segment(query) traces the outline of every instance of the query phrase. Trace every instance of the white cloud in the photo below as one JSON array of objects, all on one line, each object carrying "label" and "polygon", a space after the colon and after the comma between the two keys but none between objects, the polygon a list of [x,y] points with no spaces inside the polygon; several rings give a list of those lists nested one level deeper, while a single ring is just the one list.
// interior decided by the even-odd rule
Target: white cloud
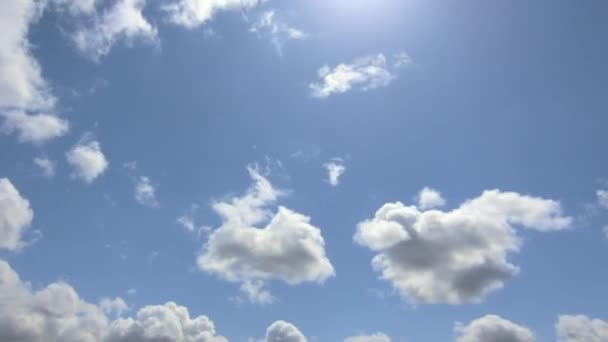
[{"label": "white cloud", "polygon": [[98,60],[102,57],[108,54],[114,44],[119,40],[123,39],[129,44],[136,40],[152,43],[157,42],[157,29],[149,23],[143,15],[142,11],[145,5],[145,0],[118,0],[115,4],[100,16],[95,16],[91,25],[83,26],[73,34],[72,38],[77,48],[83,53],[94,60]]},{"label": "white cloud", "polygon": [[34,215],[28,200],[22,197],[18,191],[8,179],[2,178],[0,181],[0,249],[6,249],[12,251],[16,251],[23,247],[25,243],[21,240],[24,233],[30,225],[33,219]]},{"label": "white cloud", "polygon": [[171,3],[163,7],[167,14],[169,21],[177,25],[183,26],[187,28],[194,28],[212,19],[215,14],[220,11],[238,10],[255,7],[264,0],[175,0]]},{"label": "white cloud", "polygon": [[267,329],[265,338],[263,342],[307,342],[306,338],[298,328],[292,324],[284,321],[276,321],[270,325]]},{"label": "white cloud", "polygon": [[119,317],[125,312],[129,310],[129,307],[123,299],[119,297],[112,299],[108,298],[104,298],[100,301],[99,306],[104,313],[108,315],[115,314]]},{"label": "white cloud", "polygon": [[102,174],[107,168],[109,164],[101,150],[100,143],[85,136],[83,140],[66,153],[66,158],[68,162],[74,169],[73,176],[79,178],[89,184]]},{"label": "white cloud", "polygon": [[36,157],[34,160],[34,164],[40,168],[43,173],[45,177],[52,178],[55,174],[55,163],[51,160],[47,158],[40,157]]},{"label": "white cloud", "polygon": [[456,341],[461,342],[534,342],[535,338],[533,334],[528,328],[517,325],[512,322],[495,315],[488,315],[473,321],[465,326],[461,324],[456,324],[455,331],[459,336]]},{"label": "white cloud", "polygon": [[505,282],[517,274],[520,269],[508,261],[508,254],[519,251],[521,243],[516,228],[520,227],[544,231],[554,231],[567,228],[571,224],[572,218],[563,216],[559,202],[515,193],[490,190],[482,193],[479,197],[466,201],[454,210],[445,212],[438,210],[420,211],[414,206],[406,206],[399,202],[385,204],[378,210],[373,218],[359,223],[354,239],[358,243],[378,253],[372,260],[373,268],[381,273],[381,279],[389,281],[403,297],[414,302],[456,304],[479,301],[487,294],[503,286]]},{"label": "white cloud", "polygon": [[381,87],[387,86],[396,78],[396,74],[399,69],[411,62],[405,53],[401,53],[392,57],[390,61],[384,54],[372,55],[356,59],[352,64],[340,64],[332,69],[328,66],[321,67],[318,72],[319,82],[310,84],[310,88],[314,97],[324,98],[334,94],[344,93],[354,89],[365,91]]},{"label": "white cloud", "polygon": [[69,129],[69,125],[67,121],[54,115],[48,114],[28,114],[20,110],[8,110],[4,111],[0,111],[0,117],[4,118],[0,131],[6,134],[16,133],[19,142],[40,144],[52,139],[65,135]]},{"label": "white cloud", "polygon": [[[310,218],[279,205],[277,213],[272,213],[268,207],[275,202],[281,193],[273,188],[270,182],[255,169],[250,167],[248,171],[255,184],[241,197],[235,197],[229,200],[214,203],[213,207],[222,219],[222,224],[212,232],[198,259],[198,265],[201,270],[217,275],[231,282],[266,281],[275,279],[284,281],[290,284],[298,284],[304,282],[323,282],[334,274],[334,270],[325,253],[324,242],[320,229],[310,224]],[[266,222],[266,227],[255,227]]]},{"label": "white cloud", "polygon": [[374,333],[376,334],[368,335],[361,335],[349,337],[344,340],[344,342],[389,342],[392,340],[386,334],[382,333]]},{"label": "white cloud", "polygon": [[285,23],[277,19],[276,12],[272,10],[262,13],[258,21],[251,26],[250,31],[262,35],[268,35],[279,56],[283,56],[283,45],[290,40],[300,40],[306,38],[307,36],[304,32],[298,29],[291,27]]},{"label": "white cloud", "polygon": [[190,317],[188,309],[171,302],[162,305],[146,306],[140,309],[135,317],[121,318],[111,321],[105,314],[119,314],[127,309],[126,303],[120,298],[112,300],[102,300],[100,305],[89,303],[79,297],[76,291],[68,284],[61,282],[52,283],[38,291],[34,291],[27,282],[22,281],[17,273],[4,261],[0,259],[0,325],[0,341],[92,342],[157,342],[161,341],[182,342],[228,342],[225,338],[217,334],[213,323],[207,316]]},{"label": "white cloud", "polygon": [[346,172],[346,168],[343,163],[343,161],[339,158],[334,158],[329,162],[325,163],[324,166],[327,172],[327,180],[329,184],[335,187],[339,185],[339,180],[342,175]]},{"label": "white cloud", "polygon": [[608,209],[608,190],[598,190],[596,191],[597,201],[599,206],[605,209]]},{"label": "white cloud", "polygon": [[577,315],[575,316],[567,315],[560,316],[556,325],[557,341],[560,342],[604,342],[608,341],[608,321],[604,321],[597,319],[593,319],[583,315]]},{"label": "white cloud", "polygon": [[440,192],[434,189],[428,187],[424,187],[420,192],[417,197],[418,203],[418,208],[422,210],[426,210],[441,207],[443,207],[446,203],[445,199],[442,196]]},{"label": "white cloud", "polygon": [[157,207],[159,204],[156,198],[156,190],[154,186],[148,177],[141,176],[138,180],[135,186],[135,197],[136,201],[142,205],[150,207]]},{"label": "white cloud", "polygon": [[[270,304],[276,301],[276,298],[268,291],[264,287],[265,285],[263,281],[255,280],[243,282],[240,287],[240,291],[247,301],[253,304]],[[238,297],[235,299],[239,302],[243,301],[243,297]]]},{"label": "white cloud", "polygon": [[0,132],[7,134],[16,133],[20,142],[41,143],[53,138],[61,136],[67,133],[69,126],[67,121],[53,115],[54,108],[56,101],[47,82],[43,77],[40,66],[30,51],[31,44],[28,40],[28,34],[30,25],[37,21],[44,7],[44,2],[36,2],[32,0],[0,1],[0,66],[0,117],[3,122],[0,128]]}]

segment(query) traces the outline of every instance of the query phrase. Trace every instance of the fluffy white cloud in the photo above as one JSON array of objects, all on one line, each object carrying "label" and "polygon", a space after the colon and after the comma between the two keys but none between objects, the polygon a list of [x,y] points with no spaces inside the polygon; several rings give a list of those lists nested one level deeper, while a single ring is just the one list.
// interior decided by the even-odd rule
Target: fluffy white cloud
[{"label": "fluffy white cloud", "polygon": [[87,136],[82,141],[66,153],[66,158],[68,162],[74,169],[73,176],[79,178],[85,182],[90,183],[98,177],[105,171],[109,164],[101,150],[101,147],[99,142],[95,140],[90,140]]},{"label": "fluffy white cloud", "polygon": [[270,325],[267,329],[265,338],[263,342],[305,342],[308,340],[306,338],[298,328],[292,324],[284,321],[276,321]]},{"label": "fluffy white cloud", "polygon": [[212,19],[215,13],[220,11],[235,10],[239,10],[245,8],[252,8],[259,4],[263,0],[176,0],[163,7],[168,16],[168,20],[174,24],[190,28],[196,27]]},{"label": "fluffy white cloud", "polygon": [[112,47],[118,40],[123,39],[129,44],[136,40],[153,43],[157,41],[157,29],[149,23],[142,13],[145,4],[145,0],[118,0],[115,4],[100,16],[95,16],[92,25],[84,26],[74,33],[72,38],[77,48],[92,59],[97,60],[109,53]]},{"label": "fluffy white cloud", "polygon": [[45,176],[49,178],[53,177],[55,174],[55,163],[51,160],[47,158],[40,157],[36,157],[34,160],[34,164],[40,168],[44,175]]},{"label": "fluffy white cloud", "polygon": [[359,223],[354,239],[358,243],[378,253],[372,260],[373,268],[381,273],[381,278],[390,282],[403,297],[415,302],[455,304],[480,301],[485,295],[501,287],[520,270],[508,261],[508,254],[519,251],[521,243],[516,228],[522,227],[543,231],[553,231],[568,228],[572,218],[563,216],[559,202],[515,193],[490,190],[450,211],[431,210],[422,212],[416,206],[406,206],[399,202],[385,204],[378,210],[373,218]]},{"label": "fluffy white cloud", "polygon": [[18,250],[23,246],[22,235],[31,224],[34,215],[28,200],[22,197],[18,191],[8,179],[2,178],[0,181],[0,249],[5,249],[13,251]]},{"label": "fluffy white cloud", "polygon": [[599,206],[605,209],[608,209],[608,190],[598,190],[596,191],[597,201]]},{"label": "fluffy white cloud", "polygon": [[445,205],[446,203],[445,199],[442,197],[440,192],[428,187],[424,187],[420,192],[418,196],[418,208],[422,210],[426,210],[441,207]]},{"label": "fluffy white cloud", "polygon": [[[280,206],[275,214],[267,208],[276,201],[281,192],[274,189],[269,181],[255,169],[249,167],[249,173],[254,183],[244,196],[214,203],[213,208],[222,218],[222,225],[212,232],[198,259],[198,265],[201,270],[215,274],[231,282],[263,281],[275,279],[284,281],[290,284],[298,284],[304,282],[323,282],[334,274],[334,270],[323,249],[325,244],[319,229],[309,223],[310,218]],[[267,222],[264,228],[255,226]]]},{"label": "fluffy white cloud", "polygon": [[608,341],[608,321],[604,321],[597,319],[593,319],[583,315],[572,316],[570,315],[564,315],[559,317],[556,327],[557,337],[558,342],[603,342]]},{"label": "fluffy white cloud", "polygon": [[487,315],[471,322],[465,326],[461,324],[456,324],[455,331],[459,336],[456,341],[461,342],[534,342],[535,338],[532,332],[527,328],[517,325],[512,322],[495,315]]},{"label": "fluffy white cloud", "polygon": [[0,71],[0,118],[2,122],[0,132],[7,134],[16,133],[20,142],[41,143],[53,138],[64,135],[68,130],[68,122],[52,114],[56,101],[47,82],[43,77],[40,66],[30,51],[31,44],[28,40],[28,33],[30,25],[37,21],[44,7],[44,2],[29,0],[20,1],[0,1],[0,8]]},{"label": "fluffy white cloud", "polygon": [[142,205],[152,207],[157,207],[159,204],[156,198],[156,190],[154,186],[148,177],[141,176],[138,180],[135,186],[135,197],[136,201]]},{"label": "fluffy white cloud", "polygon": [[310,88],[314,97],[319,97],[324,98],[334,94],[340,94],[355,89],[365,91],[376,88],[388,86],[394,79],[398,70],[411,62],[409,58],[405,53],[401,53],[389,59],[384,54],[372,55],[356,59],[352,64],[340,64],[332,69],[328,66],[321,67],[318,72],[319,82],[310,84]]},{"label": "fluffy white cloud", "polygon": [[285,23],[277,19],[276,12],[272,10],[263,13],[258,20],[251,26],[250,31],[261,35],[268,35],[279,56],[283,56],[283,45],[290,40],[298,40],[306,38],[307,35],[301,30],[291,27]]},{"label": "fluffy white cloud", "polygon": [[120,314],[128,308],[122,299],[104,300],[98,305],[84,301],[70,285],[62,282],[53,283],[38,291],[32,290],[28,283],[21,280],[18,274],[4,261],[0,260],[0,341],[47,342],[159,342],[163,341],[180,342],[228,342],[225,338],[216,334],[213,322],[207,316],[190,317],[187,309],[172,302],[163,305],[147,306],[140,309],[135,318],[122,318],[112,321],[105,315],[113,313]]},{"label": "fluffy white cloud", "polygon": [[323,165],[326,170],[329,184],[335,187],[339,185],[339,180],[342,175],[346,172],[346,168],[343,163],[343,161],[339,158],[335,158]]},{"label": "fluffy white cloud", "polygon": [[382,333],[374,333],[376,334],[368,335],[362,335],[349,337],[344,340],[344,342],[389,342],[392,340],[386,334]]}]

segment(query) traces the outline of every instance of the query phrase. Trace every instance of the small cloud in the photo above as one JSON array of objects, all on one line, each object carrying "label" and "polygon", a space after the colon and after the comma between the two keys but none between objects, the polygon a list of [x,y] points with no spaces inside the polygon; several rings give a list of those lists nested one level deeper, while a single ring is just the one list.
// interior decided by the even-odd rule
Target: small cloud
[{"label": "small cloud", "polygon": [[417,197],[418,204],[418,208],[422,210],[426,210],[441,207],[445,205],[446,203],[445,199],[442,197],[440,192],[428,187],[424,187],[420,192]]},{"label": "small cloud", "polygon": [[144,206],[153,207],[158,207],[159,203],[156,197],[156,190],[155,186],[151,182],[148,177],[141,176],[138,180],[135,186],[135,198],[138,203]]},{"label": "small cloud", "polygon": [[4,119],[0,129],[0,133],[9,134],[16,132],[18,141],[24,143],[42,144],[49,140],[63,136],[69,131],[69,125],[68,121],[57,116],[49,114],[27,114],[26,112],[17,110],[7,111],[0,110],[0,118]]},{"label": "small cloud", "polygon": [[597,201],[598,204],[601,208],[608,209],[608,190],[605,190],[601,189],[603,190],[598,190],[596,191]]},{"label": "small cloud", "polygon": [[52,178],[55,174],[55,163],[51,160],[47,158],[40,157],[36,157],[34,160],[34,164],[40,168],[44,176],[48,178]]},{"label": "small cloud", "polygon": [[272,43],[275,47],[276,51],[279,56],[283,56],[283,45],[288,41],[305,39],[308,35],[299,29],[291,27],[277,18],[275,11],[271,10],[263,13],[259,19],[251,26],[250,31],[259,35],[264,35],[269,36]]},{"label": "small cloud", "polygon": [[324,166],[327,172],[327,180],[331,186],[335,187],[339,185],[340,178],[346,171],[346,167],[345,167],[341,158],[334,158],[329,162],[325,163]]},{"label": "small cloud", "polygon": [[79,143],[66,153],[66,158],[68,162],[74,169],[72,176],[74,178],[79,178],[87,183],[91,183],[103,173],[107,168],[109,164],[102,151],[100,143],[92,138],[90,134],[86,134]]},{"label": "small cloud", "polygon": [[129,306],[126,303],[122,298],[118,297],[113,299],[108,298],[104,298],[100,301],[99,306],[104,313],[108,315],[115,314],[116,317],[121,317],[123,313],[130,310]]},{"label": "small cloud", "polygon": [[131,288],[127,290],[126,293],[127,295],[132,296],[136,294],[137,293],[137,289],[135,288]]},{"label": "small cloud", "polygon": [[240,303],[244,301],[247,301],[252,304],[256,304],[265,305],[274,303],[277,299],[267,290],[264,287],[265,285],[263,281],[255,280],[243,282],[239,289],[242,295],[242,296],[233,297],[230,299],[237,303]]}]

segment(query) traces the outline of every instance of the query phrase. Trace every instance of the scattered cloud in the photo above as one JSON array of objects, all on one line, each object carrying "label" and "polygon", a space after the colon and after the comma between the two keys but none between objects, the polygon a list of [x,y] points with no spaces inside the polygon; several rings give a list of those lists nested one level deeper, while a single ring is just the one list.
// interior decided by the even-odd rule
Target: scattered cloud
[{"label": "scattered cloud", "polygon": [[139,177],[135,186],[135,198],[138,203],[144,206],[153,207],[158,207],[159,203],[156,197],[156,190],[154,185],[153,185],[148,177],[143,177]]},{"label": "scattered cloud", "polygon": [[418,208],[422,210],[426,210],[441,207],[443,207],[446,203],[445,199],[442,197],[440,192],[428,187],[424,187],[420,192],[417,198],[418,204]]},{"label": "scattered cloud", "polygon": [[21,238],[30,225],[33,219],[34,215],[33,211],[30,207],[29,201],[21,196],[19,192],[8,179],[2,178],[0,181],[0,249],[4,249],[12,251],[19,251],[25,244]]},{"label": "scattered cloud", "polygon": [[533,334],[528,328],[517,325],[512,322],[495,315],[488,315],[470,322],[467,326],[457,323],[454,330],[458,335],[457,342],[477,342],[481,341],[488,342],[534,342],[535,338]]},{"label": "scattered cloud", "polygon": [[341,158],[334,158],[328,162],[323,165],[327,172],[327,180],[330,185],[334,187],[338,186],[339,184],[340,177],[346,172],[346,168]]},{"label": "scattered cloud", "polygon": [[388,59],[384,54],[372,55],[356,59],[352,64],[340,64],[333,68],[326,66],[322,67],[318,72],[319,82],[309,84],[313,97],[325,98],[331,95],[344,93],[354,89],[364,91],[387,86],[396,78],[396,73],[403,67],[411,63],[411,61],[405,53],[400,53]]},{"label": "scattered cloud", "polygon": [[349,337],[344,340],[344,342],[391,342],[391,341],[390,337],[383,333],[374,333],[376,334],[368,335],[361,335]]},{"label": "scattered cloud", "polygon": [[255,7],[264,0],[224,0],[220,1],[212,0],[175,0],[162,8],[166,12],[168,21],[174,24],[188,28],[194,28],[212,19],[215,14],[220,11],[239,10]]},{"label": "scattered cloud", "polygon": [[113,45],[119,40],[124,40],[129,44],[136,40],[152,43],[157,43],[157,29],[152,25],[148,21],[143,15],[142,11],[146,4],[146,0],[118,0],[107,10],[102,15],[94,17],[92,25],[82,26],[71,36],[77,48],[84,54],[93,60],[97,61],[101,58],[109,53]]},{"label": "scattered cloud", "polygon": [[608,209],[608,190],[598,190],[596,191],[597,201],[599,206],[605,209]]},{"label": "scattered cloud", "polygon": [[557,341],[560,342],[603,342],[608,341],[608,321],[593,319],[583,315],[577,315],[575,316],[569,315],[560,316],[556,325]]},{"label": "scattered cloud", "polygon": [[0,111],[0,115],[3,119],[2,127],[0,125],[0,131],[6,134],[16,133],[18,141],[24,143],[29,143],[40,144],[52,139],[65,135],[69,129],[69,125],[67,121],[54,115],[48,114],[28,114],[21,110],[8,110],[4,111]]},{"label": "scattered cloud", "polygon": [[52,283],[38,291],[33,290],[29,283],[22,281],[17,273],[4,260],[0,260],[0,332],[0,339],[4,341],[63,341],[67,342],[84,341],[117,342],[152,342],[165,341],[188,342],[192,341],[209,342],[228,342],[225,338],[216,333],[214,323],[206,316],[190,317],[188,309],[171,302],[161,305],[145,306],[138,311],[136,317],[120,318],[112,320],[106,316],[112,314],[120,315],[129,308],[122,299],[103,299],[98,306],[81,299],[75,289],[65,282]]},{"label": "scattered cloud", "polygon": [[306,338],[298,328],[292,324],[284,321],[276,321],[270,325],[267,329],[265,338],[263,342],[307,342]]},{"label": "scattered cloud", "polygon": [[127,295],[132,296],[136,294],[137,294],[137,289],[135,288],[131,288],[126,291],[126,293]]},{"label": "scattered cloud", "polygon": [[265,286],[264,282],[259,280],[254,280],[252,281],[246,281],[242,283],[239,289],[242,295],[234,298],[235,302],[240,302],[247,301],[252,304],[259,304],[264,305],[273,303],[277,300],[269,291],[264,288]]},{"label": "scattered cloud", "polygon": [[606,239],[608,239],[608,226],[605,226],[602,231],[603,231],[603,233]]},{"label": "scattered cloud", "polygon": [[41,157],[36,157],[34,160],[34,164],[39,167],[45,177],[50,178],[52,178],[55,174],[55,163],[51,160],[47,158]]},{"label": "scattered cloud", "polygon": [[278,55],[283,56],[283,46],[287,41],[304,39],[308,36],[302,31],[292,27],[278,19],[275,10],[271,10],[269,11],[265,11],[255,23],[251,26],[250,31],[259,35],[268,36],[275,48]]},{"label": "scattered cloud", "polygon": [[101,150],[101,146],[99,142],[91,138],[90,135],[85,135],[85,137],[76,145],[66,153],[66,158],[68,162],[74,169],[73,176],[82,180],[88,183],[92,182],[106,170],[109,164]]},{"label": "scattered cloud", "polygon": [[205,225],[201,225],[197,224],[194,217],[200,208],[199,204],[192,204],[188,210],[181,216],[177,218],[176,222],[186,229],[190,233],[194,235],[199,238],[206,234],[210,232],[212,228]]},{"label": "scattered cloud", "polygon": [[58,8],[62,9],[66,9],[70,14],[74,16],[83,15],[93,15],[96,9],[96,3],[100,0],[52,0],[51,2],[55,4]]},{"label": "scattered cloud", "polygon": [[[323,282],[334,274],[334,270],[325,253],[325,245],[320,229],[310,224],[310,218],[281,206],[273,213],[268,207],[275,203],[282,192],[274,189],[270,182],[255,168],[248,167],[249,174],[253,181],[253,185],[243,196],[224,201],[215,202],[212,208],[221,216],[222,224],[211,233],[198,260],[198,265],[201,270],[214,274],[228,281],[244,283],[254,281],[281,280],[291,284],[298,284],[304,282]],[[255,227],[264,223],[265,227]]]},{"label": "scattered cloud", "polygon": [[354,238],[356,242],[378,253],[372,260],[373,268],[381,273],[381,279],[389,281],[402,297],[414,302],[459,304],[480,301],[487,294],[503,286],[505,282],[517,274],[520,269],[508,261],[508,254],[520,251],[521,243],[516,228],[528,228],[543,232],[562,230],[570,226],[572,219],[564,216],[559,202],[515,193],[490,190],[482,193],[479,197],[466,201],[452,211],[431,210],[422,212],[416,206],[406,206],[399,202],[385,204],[378,210],[373,218],[360,222]]}]

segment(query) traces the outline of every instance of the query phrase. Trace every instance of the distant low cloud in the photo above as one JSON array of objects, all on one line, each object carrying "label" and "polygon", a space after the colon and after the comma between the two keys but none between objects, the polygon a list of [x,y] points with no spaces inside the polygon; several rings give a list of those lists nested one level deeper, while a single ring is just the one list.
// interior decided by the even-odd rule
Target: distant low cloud
[{"label": "distant low cloud", "polygon": [[0,249],[5,249],[11,251],[17,251],[25,245],[22,239],[24,233],[30,225],[33,219],[34,215],[33,211],[30,207],[29,201],[21,196],[19,192],[8,179],[2,178],[0,181]]},{"label": "distant low cloud", "polygon": [[327,181],[331,186],[335,187],[339,185],[340,177],[346,172],[346,168],[341,158],[335,158],[328,162],[323,165],[326,170],[327,174]]},{"label": "distant low cloud", "polygon": [[212,0],[174,0],[163,6],[163,10],[165,11],[168,21],[174,24],[189,28],[194,28],[212,19],[216,12],[232,10],[238,10],[255,7],[264,0],[224,0],[220,1]]},{"label": "distant low cloud", "polygon": [[383,333],[374,333],[376,334],[366,335],[361,335],[349,337],[344,340],[344,342],[391,342],[391,341],[390,337]]},{"label": "distant low cloud", "polygon": [[288,322],[282,321],[276,321],[270,325],[267,329],[265,338],[262,342],[307,342],[306,338],[300,330],[294,325]]},{"label": "distant low cloud", "polygon": [[489,190],[450,211],[431,210],[423,212],[415,206],[406,206],[400,202],[384,204],[372,218],[359,223],[354,239],[359,244],[378,253],[372,260],[373,268],[381,274],[381,279],[389,281],[402,297],[414,302],[459,304],[479,301],[487,294],[501,287],[519,272],[519,268],[508,261],[508,255],[520,251],[521,243],[516,228],[528,228],[543,232],[563,230],[570,226],[572,219],[563,215],[559,202],[512,192]]},{"label": "distant low cloud", "polygon": [[138,203],[145,206],[152,207],[158,207],[159,203],[156,197],[156,189],[148,177],[143,176],[139,178],[135,186],[135,198]]},{"label": "distant low cloud", "polygon": [[410,58],[405,53],[401,53],[387,58],[384,54],[372,55],[359,58],[349,64],[340,64],[332,68],[328,66],[321,67],[318,72],[319,82],[309,84],[313,97],[324,98],[335,94],[339,94],[354,90],[358,90],[365,91],[381,87],[388,86],[396,77],[397,72],[403,67],[411,63]]},{"label": "distant low cloud", "polygon": [[54,176],[55,174],[55,162],[47,158],[40,157],[36,157],[34,160],[34,164],[38,167],[39,167],[45,177],[50,178]]},{"label": "distant low cloud", "polygon": [[605,209],[608,209],[608,190],[597,190],[596,193],[597,198],[597,202],[599,206]]},{"label": "distant low cloud", "polygon": [[417,198],[418,202],[418,208],[422,210],[426,210],[441,207],[445,205],[446,203],[445,199],[442,197],[440,192],[428,187],[424,187],[420,192]]},{"label": "distant low cloud", "polygon": [[114,44],[119,40],[123,40],[130,44],[136,40],[152,43],[157,42],[157,29],[144,17],[142,12],[146,2],[145,0],[118,0],[108,9],[103,14],[94,16],[92,25],[83,26],[71,36],[77,48],[88,57],[96,61],[108,54]]},{"label": "distant low cloud", "polygon": [[268,36],[274,46],[276,51],[279,56],[283,56],[283,46],[287,41],[294,40],[300,40],[306,38],[307,36],[303,31],[290,26],[277,18],[277,14],[274,10],[270,10],[263,13],[257,21],[251,26],[250,31],[262,35]]},{"label": "distant low cloud", "polygon": [[[274,188],[271,184],[256,168],[250,167],[249,172],[254,184],[243,196],[224,201],[214,202],[213,209],[221,216],[222,224],[211,233],[198,260],[198,265],[201,270],[217,275],[229,281],[244,283],[255,281],[281,280],[291,284],[298,284],[304,282],[313,282],[322,283],[334,274],[334,270],[325,253],[325,244],[320,229],[310,224],[310,218],[280,206],[274,214],[269,207],[274,204],[282,193]],[[265,222],[265,226],[257,227]]]},{"label": "distant low cloud", "polygon": [[599,319],[594,319],[584,315],[563,315],[559,317],[556,327],[557,341],[560,342],[603,342],[608,341],[608,321],[604,321]]},{"label": "distant low cloud", "polygon": [[91,183],[103,173],[107,168],[109,164],[105,156],[101,150],[101,146],[99,142],[85,135],[85,138],[65,154],[68,162],[74,169],[73,176],[82,180],[87,183]]},{"label": "distant low cloud", "polygon": [[495,315],[488,315],[470,322],[468,325],[456,324],[455,331],[458,335],[456,342],[534,342],[535,338],[532,332],[527,328],[519,325]]}]

